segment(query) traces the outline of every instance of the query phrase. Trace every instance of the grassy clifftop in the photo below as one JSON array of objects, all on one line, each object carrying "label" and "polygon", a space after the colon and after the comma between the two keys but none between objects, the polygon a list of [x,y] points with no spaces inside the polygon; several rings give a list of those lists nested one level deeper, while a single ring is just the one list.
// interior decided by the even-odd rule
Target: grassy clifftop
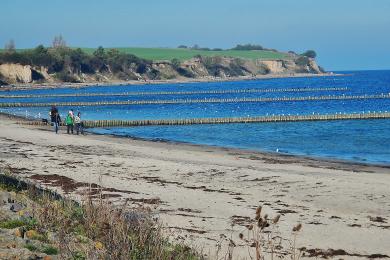
[{"label": "grassy clifftop", "polygon": [[[115,48],[121,52],[135,55],[141,58],[156,61],[178,59],[182,61],[190,59],[198,55],[211,57],[220,56],[232,57],[234,58],[253,59],[271,60],[280,59],[286,59],[290,58],[289,54],[281,52],[277,52],[268,50],[223,50],[219,51],[211,50],[201,50],[178,48],[152,48],[130,47]],[[82,48],[86,53],[92,54],[97,48]]]},{"label": "grassy clifftop", "polygon": [[[149,60],[157,61],[177,59],[182,61],[191,59],[195,56],[206,56],[210,57],[221,56],[236,58],[249,59],[271,60],[282,59],[290,59],[291,55],[287,53],[270,50],[235,50],[231,49],[225,50],[208,50],[185,48],[155,48],[133,47],[120,47],[116,48],[119,52],[127,54],[132,54],[138,57]],[[80,48],[84,51],[89,54],[93,54],[98,48]],[[32,49],[17,49],[16,52],[21,52]],[[0,53],[6,51],[0,48]],[[77,49],[77,47],[70,47],[73,49]],[[111,49],[113,48],[105,48],[107,49]]]}]

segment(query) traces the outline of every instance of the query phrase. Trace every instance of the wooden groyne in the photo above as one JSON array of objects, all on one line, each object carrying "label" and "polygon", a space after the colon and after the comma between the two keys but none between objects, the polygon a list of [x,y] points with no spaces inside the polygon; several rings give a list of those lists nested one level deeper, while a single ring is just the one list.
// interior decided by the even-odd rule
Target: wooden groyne
[{"label": "wooden groyne", "polygon": [[353,100],[376,99],[390,99],[390,94],[374,94],[372,95],[339,95],[313,96],[291,97],[283,97],[261,98],[229,98],[221,99],[217,98],[193,99],[183,99],[161,100],[142,100],[120,101],[111,101],[89,102],[64,102],[42,103],[25,103],[21,102],[7,103],[0,103],[0,107],[49,107],[53,105],[58,106],[68,106],[72,107],[85,106],[95,106],[118,105],[139,105],[162,104],[182,104],[205,103],[232,103],[255,102],[283,102],[306,101],[338,100]]},{"label": "wooden groyne", "polygon": [[[275,115],[269,116],[247,117],[214,118],[202,118],[180,119],[143,120],[103,120],[83,121],[84,126],[85,128],[120,127],[155,126],[168,125],[181,125],[204,124],[220,124],[243,123],[259,123],[282,122],[312,121],[344,120],[380,119],[390,119],[390,112],[369,112],[367,113],[355,113],[343,114],[339,113],[333,114],[323,114],[301,115]],[[43,125],[44,123],[40,121],[20,121],[19,124],[36,125]]]},{"label": "wooden groyne", "polygon": [[349,89],[346,87],[325,87],[323,88],[285,88],[251,89],[227,90],[217,90],[195,91],[171,91],[149,92],[135,92],[113,93],[84,93],[62,94],[48,94],[36,95],[32,94],[24,95],[0,95],[0,98],[38,98],[61,97],[89,97],[112,96],[134,96],[157,95],[184,95],[207,94],[228,94],[251,93],[263,93],[286,92],[309,92],[332,91],[345,91]]}]

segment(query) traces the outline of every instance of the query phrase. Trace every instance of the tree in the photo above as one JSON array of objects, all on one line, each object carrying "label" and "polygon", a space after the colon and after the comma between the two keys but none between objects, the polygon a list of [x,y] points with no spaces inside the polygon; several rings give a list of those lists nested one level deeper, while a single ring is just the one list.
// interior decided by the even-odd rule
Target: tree
[{"label": "tree", "polygon": [[186,49],[189,48],[185,45],[179,45],[178,48]]},{"label": "tree", "polygon": [[111,49],[107,52],[108,59],[109,58],[116,58],[120,54],[118,49],[113,48]]},{"label": "tree", "polygon": [[63,37],[61,36],[63,35],[58,35],[60,36],[55,36],[52,44],[53,48],[57,48],[66,47],[66,43]]},{"label": "tree", "polygon": [[249,44],[243,44],[245,45],[237,44],[239,45],[235,45],[237,46],[231,49],[232,50],[264,50],[264,49],[261,45]]},{"label": "tree", "polygon": [[105,49],[101,46],[100,46],[94,51],[93,55],[98,58],[102,60],[104,60],[106,56],[105,51]]},{"label": "tree", "polygon": [[30,51],[29,52],[32,65],[42,66],[49,67],[51,66],[53,62],[53,58],[52,57],[48,52],[48,50],[42,45],[37,46],[37,47]]},{"label": "tree", "polygon": [[192,48],[192,49],[197,50],[200,48],[198,44],[195,44]]},{"label": "tree", "polygon": [[308,50],[301,55],[303,56],[307,56],[305,57],[314,58],[312,59],[316,58],[317,55],[315,51],[313,50]]},{"label": "tree", "polygon": [[13,39],[12,39],[7,43],[5,44],[5,48],[6,52],[15,52],[16,48],[15,47],[15,43]]},{"label": "tree", "polygon": [[[151,78],[160,78],[158,71],[152,69],[152,62],[148,60],[142,59],[134,55],[120,52],[116,49],[111,49],[105,50],[101,46],[92,54],[87,53],[81,49],[62,48],[64,40],[60,37],[56,37],[55,41],[57,48],[46,48],[42,44],[33,49],[23,50],[16,52],[0,52],[0,63],[18,63],[22,65],[42,66],[48,69],[48,73],[56,73],[57,77],[64,81],[78,81],[78,75],[82,73],[91,74],[98,72],[103,72],[116,73],[122,78],[133,78],[135,72],[142,74],[150,73],[147,76]],[[176,63],[180,65],[180,60]]]},{"label": "tree", "polygon": [[105,63],[107,56],[107,55],[104,48],[101,46],[100,46],[93,52],[93,56],[91,59],[91,65],[98,71],[103,71],[108,69]]}]

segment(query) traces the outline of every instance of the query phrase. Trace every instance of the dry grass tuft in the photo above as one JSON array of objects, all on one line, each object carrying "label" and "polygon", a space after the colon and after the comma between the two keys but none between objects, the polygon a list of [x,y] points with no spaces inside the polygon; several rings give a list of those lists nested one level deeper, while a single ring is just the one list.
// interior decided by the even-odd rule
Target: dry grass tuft
[{"label": "dry grass tuft", "polygon": [[[289,239],[282,238],[280,233],[278,230],[278,224],[281,218],[280,214],[270,219],[267,214],[262,215],[262,208],[261,206],[256,209],[256,212],[254,218],[250,219],[250,223],[246,226],[246,230],[238,234],[241,242],[241,246],[246,247],[248,250],[249,258],[258,260],[267,259],[284,259],[287,257],[293,260],[301,259],[302,251],[296,248],[296,240],[298,235],[302,228],[302,224],[298,224],[293,227],[292,237]],[[233,259],[233,250],[236,245],[230,241],[229,247],[230,247],[225,259]]]},{"label": "dry grass tuft", "polygon": [[37,220],[37,229],[41,232],[52,232],[56,234],[60,255],[66,259],[78,258],[76,259],[122,259],[198,259],[202,258],[189,248],[183,245],[173,245],[165,238],[160,223],[152,218],[149,208],[141,208],[130,211],[122,210],[126,208],[126,203],[120,207],[114,207],[105,199],[92,200],[91,197],[85,197],[83,201],[80,205],[70,200],[53,200],[48,194],[34,198],[38,202],[32,216]]},{"label": "dry grass tuft", "polygon": [[[28,221],[10,223],[12,228],[22,226],[24,231],[38,234],[42,240],[58,248],[58,259],[164,259],[168,260],[175,259],[205,259],[202,255],[183,244],[169,242],[160,222],[152,217],[151,210],[145,207],[141,207],[131,210],[127,210],[127,201],[119,207],[113,205],[100,194],[98,198],[91,196],[85,195],[81,203],[62,197],[55,193],[38,188],[32,184],[17,179],[12,176],[12,170],[0,175],[0,185],[6,190],[11,190],[24,196],[29,201],[28,212]],[[97,194],[91,190],[90,194]]]}]

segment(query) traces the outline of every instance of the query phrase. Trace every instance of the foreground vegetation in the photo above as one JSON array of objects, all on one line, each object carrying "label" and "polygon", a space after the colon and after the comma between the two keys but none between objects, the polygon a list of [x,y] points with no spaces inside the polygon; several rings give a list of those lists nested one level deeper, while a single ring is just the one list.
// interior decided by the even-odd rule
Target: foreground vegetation
[{"label": "foreground vegetation", "polygon": [[[147,208],[140,208],[131,211],[123,210],[127,206],[119,207],[113,207],[108,201],[101,198],[95,189],[89,191],[96,196],[86,196],[84,201],[80,204],[68,199],[63,199],[57,195],[49,192],[45,192],[32,187],[21,189],[19,184],[14,185],[9,183],[4,186],[4,182],[0,186],[0,195],[6,191],[9,195],[8,202],[12,202],[11,207],[17,214],[8,216],[6,212],[2,212],[0,220],[0,229],[11,230],[14,236],[18,238],[10,241],[19,241],[19,245],[16,242],[11,242],[5,246],[17,252],[18,248],[22,253],[24,248],[35,253],[37,258],[30,259],[39,259],[45,254],[54,256],[58,255],[60,259],[188,259],[202,259],[204,258],[185,245],[170,243],[163,234],[161,226],[152,216]],[[0,242],[0,259],[2,253]]]}]

